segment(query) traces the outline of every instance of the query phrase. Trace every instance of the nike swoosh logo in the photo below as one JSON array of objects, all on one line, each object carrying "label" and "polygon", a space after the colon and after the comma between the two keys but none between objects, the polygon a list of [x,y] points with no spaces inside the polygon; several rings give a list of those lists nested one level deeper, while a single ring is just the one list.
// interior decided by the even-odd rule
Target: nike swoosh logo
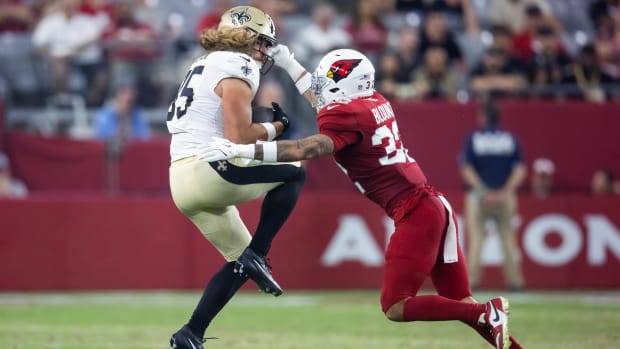
[{"label": "nike swoosh logo", "polygon": [[499,321],[500,317],[499,313],[497,309],[494,305],[495,304],[491,303],[495,316],[495,317],[496,318],[492,319],[492,322],[496,323],[495,322]]},{"label": "nike swoosh logo", "polygon": [[250,59],[247,58],[242,56],[238,56],[240,57],[248,62],[250,62]]},{"label": "nike swoosh logo", "polygon": [[327,106],[327,110],[331,110],[339,106],[340,105],[330,105],[332,106]]}]

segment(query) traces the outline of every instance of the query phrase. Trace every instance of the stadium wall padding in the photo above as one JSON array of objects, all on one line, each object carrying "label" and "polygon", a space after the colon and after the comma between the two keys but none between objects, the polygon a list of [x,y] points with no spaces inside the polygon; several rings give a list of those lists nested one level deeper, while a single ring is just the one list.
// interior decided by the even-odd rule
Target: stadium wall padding
[{"label": "stadium wall padding", "polygon": [[[53,196],[40,195],[26,200],[0,200],[0,291],[166,289],[200,289],[224,261],[188,220],[179,213],[168,196],[132,197],[79,195]],[[356,194],[305,191],[292,215],[275,240],[270,253],[275,276],[285,289],[377,289],[381,284],[384,250],[392,228],[391,222],[377,206]],[[620,252],[620,198],[592,198],[580,195],[565,195],[544,199],[521,196],[520,215],[516,221],[527,287],[534,289],[596,289],[619,288]],[[503,288],[500,249],[491,225],[484,250],[485,275],[482,287]],[[239,208],[252,232],[258,218],[260,203],[255,201]],[[447,197],[458,212],[462,212],[462,193],[448,193]],[[250,281],[245,288],[257,289]]]}]

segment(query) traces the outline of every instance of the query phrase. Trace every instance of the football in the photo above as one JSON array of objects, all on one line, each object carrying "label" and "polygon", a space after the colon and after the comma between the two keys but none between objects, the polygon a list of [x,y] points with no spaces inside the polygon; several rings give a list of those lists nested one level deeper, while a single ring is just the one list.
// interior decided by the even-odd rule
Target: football
[{"label": "football", "polygon": [[272,122],[274,120],[274,116],[273,109],[270,107],[258,106],[253,106],[252,111],[252,123]]}]

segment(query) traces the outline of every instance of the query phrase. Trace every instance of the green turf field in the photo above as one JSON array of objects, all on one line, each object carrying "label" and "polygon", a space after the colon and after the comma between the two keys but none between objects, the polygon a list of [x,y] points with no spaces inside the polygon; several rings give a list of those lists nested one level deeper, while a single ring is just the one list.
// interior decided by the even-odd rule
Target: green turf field
[{"label": "green turf field", "polygon": [[[389,349],[393,348],[450,349],[491,348],[476,333],[458,322],[428,323],[393,323],[386,320],[380,310],[377,292],[288,292],[278,298],[262,294],[245,292],[238,294],[212,325],[206,335],[220,337],[206,343],[206,348],[299,349]],[[198,293],[142,292],[138,293],[18,294],[0,293],[0,349],[35,349],[47,348],[80,349],[111,348],[119,349],[166,348],[169,335],[185,322],[198,298]],[[620,349],[620,292],[590,293],[563,293],[522,293],[507,296],[511,302],[510,329],[526,349]],[[480,301],[489,298],[490,293],[475,294]]]}]

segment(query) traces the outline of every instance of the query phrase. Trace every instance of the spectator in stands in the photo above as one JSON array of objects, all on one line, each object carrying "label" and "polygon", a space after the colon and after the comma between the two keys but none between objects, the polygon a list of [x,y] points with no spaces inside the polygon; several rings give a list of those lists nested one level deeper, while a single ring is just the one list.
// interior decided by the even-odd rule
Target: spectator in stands
[{"label": "spectator in stands", "polygon": [[308,67],[316,67],[321,58],[328,52],[334,49],[349,47],[352,41],[351,35],[346,31],[335,23],[337,13],[335,7],[328,3],[320,3],[313,9],[312,16],[312,23],[306,27],[300,28],[291,44],[291,48],[299,62]]},{"label": "spectator in stands", "polygon": [[154,106],[161,102],[162,88],[161,84],[162,76],[158,66],[161,53],[159,35],[154,28],[148,23],[140,21],[135,16],[135,3],[130,0],[121,0],[115,3],[112,24],[104,36],[104,42],[107,49],[110,62],[111,78],[111,90],[114,91],[128,83],[135,85],[138,91],[138,101],[140,105],[149,106]]},{"label": "spectator in stands", "polygon": [[588,12],[591,23],[595,30],[596,37],[600,39],[609,39],[615,36],[616,34],[618,23],[618,16],[620,16],[617,12],[620,8],[620,1],[616,0],[595,0],[590,3],[588,7]]},{"label": "spectator in stands", "polygon": [[[555,33],[559,35],[559,32],[556,28],[549,24],[550,20],[539,6],[535,4],[531,4],[525,7],[525,22],[523,30],[512,33],[513,37],[513,52],[522,62],[530,62],[534,58],[538,45],[535,41],[539,28],[544,27],[551,28]],[[561,41],[557,43],[561,46]]]},{"label": "spectator in stands", "polygon": [[532,174],[530,184],[531,193],[534,197],[541,198],[547,198],[553,193],[554,187],[554,183],[555,165],[552,160],[545,158],[537,158],[532,165]]},{"label": "spectator in stands", "polygon": [[481,97],[488,96],[498,96],[513,95],[521,93],[526,88],[527,84],[525,76],[518,66],[511,64],[506,52],[498,47],[492,46],[484,52],[481,62],[474,68],[470,75],[470,88],[474,94]]},{"label": "spectator in stands", "polygon": [[447,52],[442,46],[434,46],[427,49],[424,56],[424,64],[415,71],[412,84],[414,96],[421,99],[447,99],[454,100],[462,83],[462,80],[455,71],[450,69]]},{"label": "spectator in stands", "polygon": [[26,32],[30,30],[34,23],[34,17],[27,4],[22,0],[0,0],[0,34],[8,32]]},{"label": "spectator in stands", "polygon": [[[449,13],[453,13],[458,15],[462,15],[463,10],[462,6],[463,0],[396,0],[395,6],[397,10],[402,11],[414,11],[419,12],[424,14],[428,12],[439,11]],[[466,2],[470,0],[465,0]]]},{"label": "spectator in stands", "polygon": [[148,139],[151,135],[151,131],[142,111],[136,102],[136,92],[134,86],[127,85],[117,89],[114,99],[97,111],[94,122],[94,131],[95,137],[103,140],[123,142],[132,139]]},{"label": "spectator in stands", "polygon": [[34,25],[34,16],[26,1],[22,0],[0,0],[0,100],[6,104],[18,104],[22,101],[32,102],[39,99],[40,95],[33,86],[38,82],[33,73],[25,75],[22,71],[26,69],[31,61],[31,50],[29,40],[29,32]]},{"label": "spectator in stands", "polygon": [[455,65],[461,69],[465,67],[462,58],[462,52],[460,47],[457,43],[452,32],[448,26],[443,13],[439,11],[431,11],[426,13],[420,32],[420,43],[419,54],[422,61],[427,51],[430,47],[439,46],[443,47],[447,54],[449,65]]},{"label": "spectator in stands", "polygon": [[[100,43],[103,30],[102,23],[91,16],[79,12],[79,0],[58,0],[59,11],[52,11],[43,17],[34,30],[32,40],[36,51],[48,58],[51,64],[51,69],[53,84],[53,92],[57,94],[65,94],[75,89],[82,94],[90,105],[97,105],[105,98],[106,84],[106,75],[104,57]],[[69,86],[70,76],[74,70],[78,71],[85,81],[79,89]]]},{"label": "spectator in stands", "polygon": [[387,49],[381,54],[379,58],[375,75],[375,86],[385,97],[390,98],[406,99],[414,97],[414,92],[412,82],[414,69],[419,65],[419,34],[417,28],[406,25],[399,30],[397,43],[391,48]]},{"label": "spectator in stands", "polygon": [[602,70],[599,64],[595,47],[591,43],[582,47],[578,59],[571,65],[567,66],[563,73],[562,82],[564,85],[573,86],[566,94],[570,96],[576,96],[584,98],[589,101],[596,102],[603,102],[607,99],[606,86],[615,82],[613,77]]},{"label": "spectator in stands", "polygon": [[402,94],[399,90],[400,85],[398,81],[398,74],[400,70],[398,55],[394,50],[387,50],[381,54],[378,60],[377,69],[375,76],[375,88],[385,96],[386,98],[391,99],[398,97],[407,98],[411,97],[411,93]]},{"label": "spectator in stands", "polygon": [[550,6],[547,0],[494,0],[490,2],[489,17],[492,24],[497,24],[508,25],[514,35],[524,32],[527,28],[527,24],[528,8],[537,8],[541,15],[541,19],[552,26],[555,30],[560,30],[560,24],[553,14]]},{"label": "spectator in stands", "polygon": [[350,20],[345,27],[352,37],[353,41],[353,47],[366,55],[373,63],[377,63],[378,59],[380,55],[386,47],[388,35],[388,30],[381,20],[379,11],[377,1],[373,0],[361,0],[357,2]]},{"label": "spectator in stands", "polygon": [[94,17],[95,20],[98,21],[101,28],[107,28],[111,23],[111,19],[113,14],[114,8],[111,2],[107,0],[82,0],[79,11],[84,14]]},{"label": "spectator in stands", "polygon": [[599,169],[593,173],[591,184],[591,191],[592,195],[599,197],[607,196],[616,195],[620,194],[620,183],[616,181],[615,173],[609,169]]},{"label": "spectator in stands", "polygon": [[607,40],[597,40],[595,44],[596,48],[597,55],[599,59],[599,63],[602,70],[615,79],[620,79],[620,29],[617,35],[613,39]]},{"label": "spectator in stands", "polygon": [[234,6],[234,0],[214,0],[209,8],[209,10],[200,17],[196,26],[195,31],[195,37],[199,38],[205,29],[216,28],[219,23],[221,16],[225,11]]},{"label": "spectator in stands", "polygon": [[465,219],[469,237],[467,258],[472,288],[478,287],[481,280],[481,255],[485,234],[485,223],[489,220],[495,221],[502,246],[504,258],[503,262],[505,281],[507,288],[514,291],[521,290],[524,286],[524,280],[518,258],[518,245],[513,223],[517,210],[517,190],[525,178],[526,172],[519,143],[513,134],[498,127],[501,110],[491,102],[484,104],[478,116],[480,128],[468,136],[461,151],[460,160],[461,175],[468,188],[465,199]]},{"label": "spectator in stands", "polygon": [[620,79],[620,2],[617,0],[599,0],[594,2],[590,5],[589,12],[595,31],[595,45],[602,70],[616,79]]},{"label": "spectator in stands", "polygon": [[571,62],[571,58],[562,48],[560,39],[555,31],[550,26],[542,26],[537,29],[535,40],[535,46],[538,47],[532,60],[529,65],[529,74],[531,85],[534,89],[534,93],[540,96],[546,96],[562,94],[566,91],[558,91],[557,88],[562,81],[564,71]]},{"label": "spectator in stands", "polygon": [[505,52],[508,60],[508,64],[522,71],[525,71],[524,62],[521,57],[516,55],[515,52],[513,37],[510,30],[507,26],[499,24],[495,24],[490,27],[490,31],[492,36],[492,46],[500,49]]},{"label": "spectator in stands", "polygon": [[292,33],[287,27],[284,20],[287,15],[295,13],[298,1],[292,0],[251,0],[249,4],[262,10],[269,14],[273,21],[278,34],[278,42],[290,42],[292,38],[290,36]]},{"label": "spectator in stands", "polygon": [[23,198],[27,196],[28,192],[26,185],[20,180],[12,176],[11,166],[9,158],[5,153],[0,152],[0,199],[7,198]]},{"label": "spectator in stands", "polygon": [[419,55],[420,43],[419,34],[416,28],[411,26],[406,25],[401,28],[399,32],[397,44],[395,48],[399,65],[399,69],[396,75],[396,78],[399,83],[409,83],[412,78],[412,74],[416,67],[421,63]]}]

